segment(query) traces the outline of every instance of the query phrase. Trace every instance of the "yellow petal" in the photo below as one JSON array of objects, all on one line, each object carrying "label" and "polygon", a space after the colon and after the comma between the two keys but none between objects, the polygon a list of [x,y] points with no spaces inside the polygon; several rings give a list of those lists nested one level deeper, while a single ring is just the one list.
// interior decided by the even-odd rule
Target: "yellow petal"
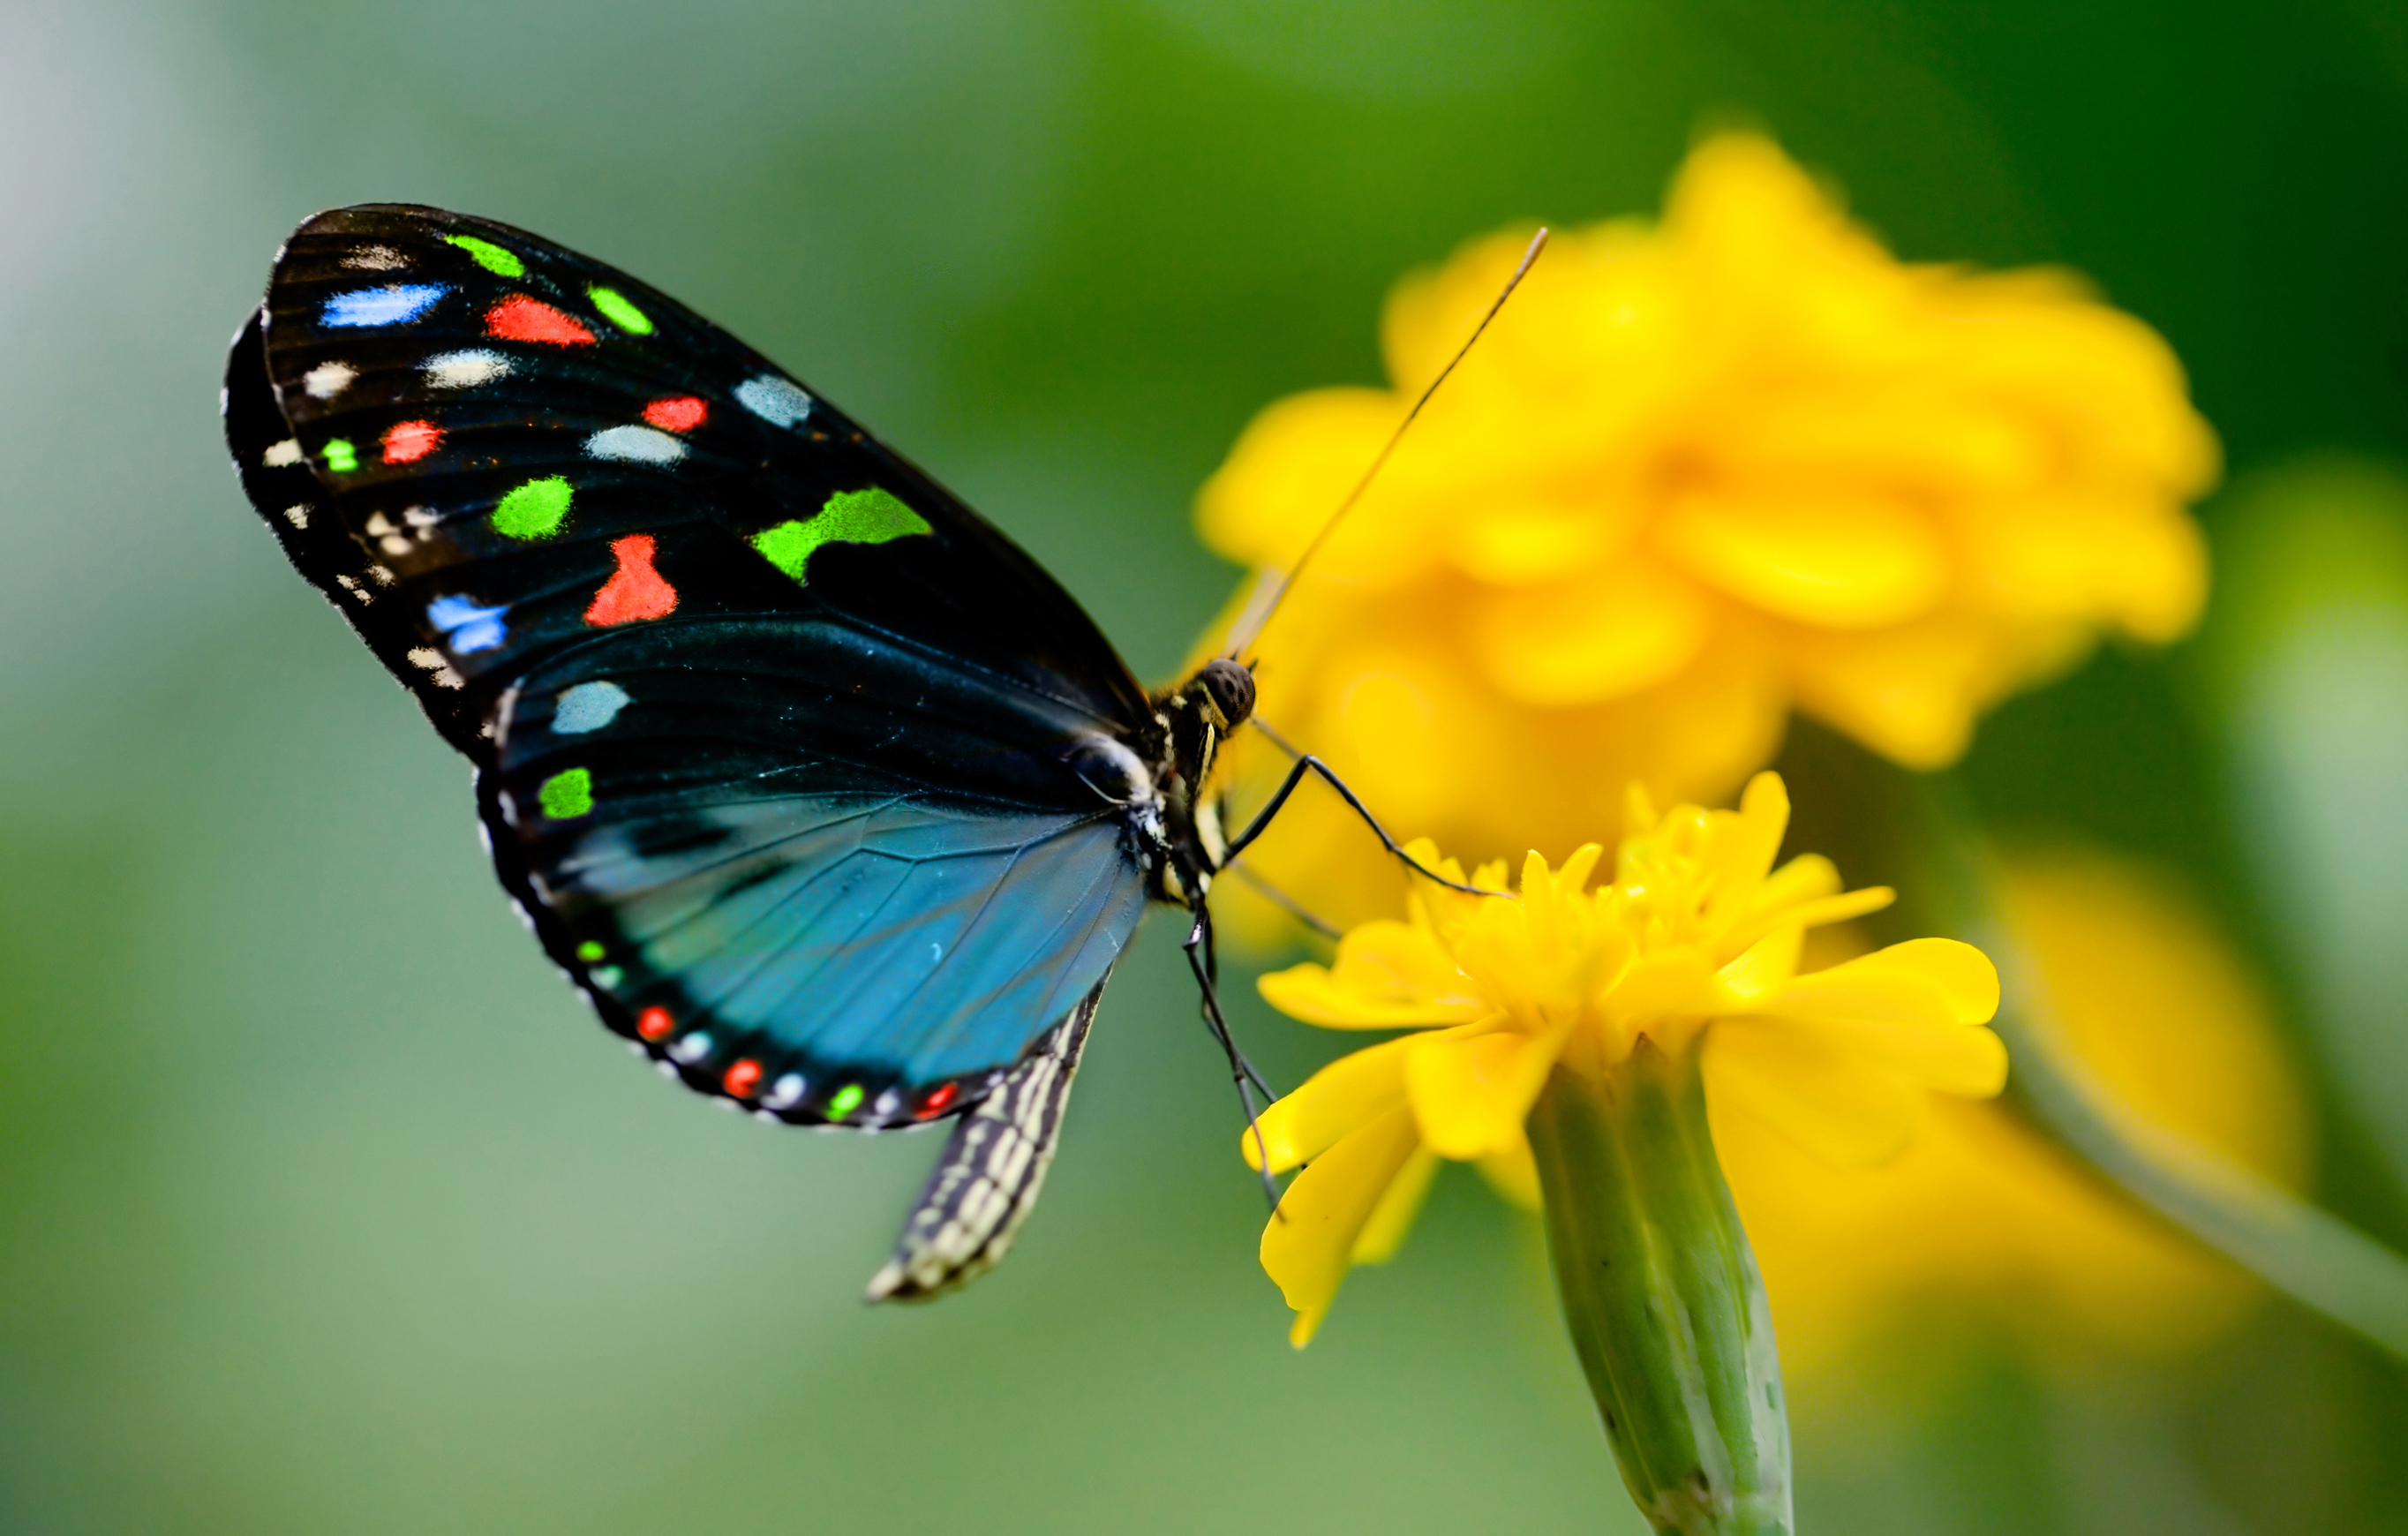
[{"label": "yellow petal", "polygon": [[1419,1037],[1409,1041],[1406,1077],[1414,1113],[1426,1142],[1440,1155],[1467,1161],[1507,1146],[1522,1133],[1523,1123],[1555,1063],[1565,1031],[1560,1028],[1540,1036],[1508,1030]]},{"label": "yellow petal", "polygon": [[1732,994],[1748,998],[1768,998],[1783,992],[1795,975],[1804,934],[1803,926],[1784,923],[1720,969],[1717,976]]},{"label": "yellow petal", "polygon": [[1401,1106],[1334,1145],[1290,1183],[1272,1219],[1266,1226],[1260,1248],[1260,1262],[1297,1315],[1291,1328],[1291,1343],[1301,1349],[1319,1327],[1346,1274],[1357,1241],[1388,1190],[1420,1145],[1411,1109]]},{"label": "yellow petal", "polygon": [[1923,513],[1875,490],[1815,492],[1791,486],[1763,485],[1734,493],[1691,495],[1672,510],[1657,531],[1656,547],[1689,575],[1727,595],[1783,618],[1828,628],[1864,629],[1897,624],[1922,613],[1942,598],[1948,580],[1947,555],[1935,529]]},{"label": "yellow petal", "polygon": [[1783,997],[1757,1012],[1783,1017],[1933,1024],[1985,1025],[1996,1013],[2000,993],[1996,969],[1980,950],[1956,940],[1934,938],[1898,944],[1822,971],[1797,977]]},{"label": "yellow petal", "polygon": [[[1340,388],[1307,392],[1270,404],[1249,423],[1226,461],[1197,494],[1197,519],[1199,535],[1215,551],[1242,564],[1283,568],[1293,562],[1329,517],[1393,430],[1402,407],[1387,391]],[[1383,474],[1366,492],[1354,513],[1335,531],[1313,566],[1315,581],[1387,587],[1437,562],[1438,553],[1426,538],[1398,537],[1400,524],[1416,525],[1429,513],[1409,473]],[[1405,470],[1410,443],[1390,469]]]},{"label": "yellow petal", "polygon": [[1637,507],[1635,498],[1626,498],[1619,506],[1527,495],[1510,495],[1466,510],[1455,531],[1454,561],[1465,573],[1486,584],[1514,586],[1559,581],[1570,572],[1584,570],[1614,553],[1627,538]]},{"label": "yellow petal", "polygon": [[1927,1095],[1896,1075],[1854,1062],[1807,1032],[1776,1021],[1725,1018],[1708,1033],[1704,1067],[1709,1095],[1718,1113],[1735,1109],[1750,1113],[1813,1156],[1838,1167],[1864,1167],[1884,1161],[1905,1146],[1920,1128],[1928,1109]]},{"label": "yellow petal", "polygon": [[[1265,1110],[1255,1124],[1268,1151],[1273,1171],[1284,1171],[1310,1160],[1355,1129],[1402,1105],[1406,1100],[1405,1055],[1417,1037],[1406,1037],[1357,1051],[1328,1065]],[[1253,1130],[1240,1132],[1240,1154],[1251,1168],[1262,1168]]]},{"label": "yellow petal", "polygon": [[1917,770],[1942,768],[1957,759],[1969,743],[1979,707],[2019,679],[2001,658],[2002,637],[1989,625],[1965,614],[1935,613],[1912,623],[1861,634],[1792,629],[1785,651],[1802,709],[1899,764]]},{"label": "yellow petal", "polygon": [[1895,892],[1887,887],[1869,887],[1861,890],[1800,901],[1783,909],[1759,901],[1757,912],[1735,925],[1722,939],[1723,945],[1753,943],[1756,935],[1782,927],[1806,928],[1828,926],[1886,908],[1895,901]]},{"label": "yellow petal", "polygon": [[1962,520],[1967,567],[1991,607],[2021,620],[2112,619],[2137,638],[2160,642],[2177,638],[2195,622],[2207,592],[2206,551],[2198,528],[2172,498],[2103,495],[2081,495],[2057,491],[2038,498],[2000,503]]},{"label": "yellow petal", "polygon": [[1708,633],[1713,612],[1690,581],[1641,557],[1614,559],[1573,580],[1489,591],[1473,615],[1472,641],[1485,675],[1509,699],[1549,709],[1594,704],[1620,697],[1671,677],[1693,658]]},{"label": "yellow petal", "polygon": [[1413,1152],[1390,1184],[1358,1234],[1349,1256],[1354,1265],[1383,1264],[1391,1258],[1401,1245],[1427,1195],[1440,1159],[1424,1146]]},{"label": "yellow petal", "polygon": [[1840,894],[1843,885],[1836,867],[1826,855],[1806,853],[1791,859],[1768,875],[1756,894],[1756,909],[1769,911],[1783,908],[1798,902]]},{"label": "yellow petal", "polygon": [[1709,958],[1698,950],[1684,948],[1641,956],[1629,967],[1605,1000],[1605,1012],[1614,1022],[1639,1027],[1655,1019],[1680,1016],[1710,1016],[1732,1011],[1745,1003],[1721,983]]},{"label": "yellow petal", "polygon": [[1483,1156],[1475,1165],[1483,1177],[1499,1196],[1523,1209],[1535,1213],[1542,1208],[1543,1197],[1532,1152],[1525,1133],[1509,1145]]},{"label": "yellow petal", "polygon": [[1972,1098],[1990,1098],[2003,1089],[2010,1065],[2004,1043],[1991,1030],[1978,1026],[1838,1019],[1791,1020],[1788,1026],[1807,1033],[1839,1055],[1862,1065],[1891,1072],[1926,1088]]},{"label": "yellow petal", "polygon": [[1753,907],[1776,857],[1789,820],[1790,805],[1784,784],[1777,773],[1768,771],[1756,774],[1744,788],[1737,815],[1718,814],[1711,821],[1714,835],[1704,871],[1712,889],[1705,918],[1713,929],[1723,929]]},{"label": "yellow petal", "polygon": [[1259,978],[1258,990],[1274,1007],[1304,1022],[1339,1028],[1383,1028],[1469,1022],[1488,1010],[1427,928],[1397,921],[1375,921],[1354,929],[1341,940],[1334,966],[1307,963]]}]

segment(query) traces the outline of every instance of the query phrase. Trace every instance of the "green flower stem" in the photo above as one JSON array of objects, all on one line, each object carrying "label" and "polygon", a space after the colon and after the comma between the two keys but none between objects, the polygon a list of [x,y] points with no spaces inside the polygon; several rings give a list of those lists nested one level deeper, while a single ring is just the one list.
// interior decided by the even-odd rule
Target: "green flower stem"
[{"label": "green flower stem", "polygon": [[1987,952],[2000,969],[2004,1002],[1993,1026],[2006,1042],[2013,1066],[2009,1096],[2036,1125],[2154,1214],[2254,1273],[2281,1293],[2402,1360],[2408,1360],[2408,1260],[2292,1193],[2212,1150],[2123,1114],[2052,1041],[2045,989],[1996,909],[1997,881],[1960,796],[1944,781],[1921,780],[1914,797],[1934,911],[1953,907],[1946,928]]},{"label": "green flower stem", "polygon": [[1555,1069],[1527,1125],[1543,1191],[1549,1245],[1567,1321],[1627,1488],[1656,1530],[1688,1536],[1757,1536],[1792,1531],[1789,1436],[1770,1314],[1756,1263],[1713,1149],[1697,1041],[1672,1056],[1644,1039],[1627,1063],[1593,1073],[1569,1062]]}]

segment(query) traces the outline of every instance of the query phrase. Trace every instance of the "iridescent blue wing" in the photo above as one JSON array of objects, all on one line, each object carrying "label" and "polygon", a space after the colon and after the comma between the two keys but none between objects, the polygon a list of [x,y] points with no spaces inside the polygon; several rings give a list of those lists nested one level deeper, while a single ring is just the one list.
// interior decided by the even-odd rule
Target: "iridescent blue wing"
[{"label": "iridescent blue wing", "polygon": [[1104,739],[1153,761],[1160,730],[1137,682],[1074,601],[994,528],[834,409],[708,322],[624,274],[511,228],[427,208],[373,205],[320,215],[296,231],[228,362],[227,432],[247,492],[288,552],[480,771],[480,797],[498,868],[551,954],[584,985],[605,1019],[689,1084],[793,1120],[882,1126],[966,1109],[1098,986],[1140,914],[1144,877],[1126,813],[1073,771],[1076,754]]},{"label": "iridescent blue wing", "polygon": [[555,924],[607,1017],[662,1054],[696,1086],[730,1094],[791,1118],[879,1125],[929,1117],[977,1100],[1031,1041],[1100,982],[1141,916],[1143,895],[1125,818],[1059,762],[1064,747],[1094,725],[1049,698],[1011,689],[873,633],[814,620],[701,619],[631,626],[590,640],[533,669],[502,700],[498,759],[483,796],[503,874]]}]

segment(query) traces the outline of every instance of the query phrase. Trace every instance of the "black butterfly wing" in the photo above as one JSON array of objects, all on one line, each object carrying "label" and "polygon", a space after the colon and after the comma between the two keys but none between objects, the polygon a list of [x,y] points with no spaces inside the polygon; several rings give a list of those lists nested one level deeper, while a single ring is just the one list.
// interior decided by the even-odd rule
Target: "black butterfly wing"
[{"label": "black butterfly wing", "polygon": [[325,213],[297,230],[229,361],[226,427],[247,491],[288,551],[480,772],[480,798],[498,866],[552,955],[583,983],[607,1021],[691,1084],[795,1120],[887,1125],[966,1109],[1099,984],[1142,911],[1142,857],[1126,813],[1075,771],[1076,754],[1109,740],[1150,758],[1157,730],[1141,690],[1085,615],[1033,562],[926,477],[750,350],[649,286],[516,229],[426,208],[373,205]]},{"label": "black butterfly wing", "polygon": [[1074,600],[1025,554],[918,469],[725,332],[628,275],[511,227],[431,208],[370,204],[320,215],[299,227],[279,256],[266,302],[229,360],[228,427],[246,487],[302,572],[329,595],[455,745],[476,759],[494,696],[538,653],[616,624],[702,612],[823,613],[889,634],[1061,700],[1118,729],[1146,729],[1145,693]]}]

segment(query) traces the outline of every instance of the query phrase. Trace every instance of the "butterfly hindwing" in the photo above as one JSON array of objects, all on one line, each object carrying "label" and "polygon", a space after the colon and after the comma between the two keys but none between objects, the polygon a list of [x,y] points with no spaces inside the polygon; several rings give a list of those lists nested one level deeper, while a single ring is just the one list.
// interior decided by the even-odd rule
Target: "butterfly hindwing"
[{"label": "butterfly hindwing", "polygon": [[374,204],[319,215],[296,231],[228,362],[226,428],[247,491],[294,562],[337,606],[480,774],[480,800],[500,870],[552,954],[590,992],[605,1018],[691,1084],[791,1119],[891,1125],[966,1109],[1096,990],[1141,913],[1144,881],[1125,816],[1075,766],[1100,740],[1148,753],[1155,724],[1143,692],[1073,599],[1000,534],[831,406],[700,316],[623,273],[512,228],[429,208]]},{"label": "butterfly hindwing", "polygon": [[1000,1261],[1034,1206],[1057,1146],[1063,1115],[1103,984],[1100,980],[1064,1021],[1037,1041],[1001,1084],[960,1120],[907,1220],[890,1259],[868,1283],[868,1299],[930,1299],[965,1284]]},{"label": "butterfly hindwing", "polygon": [[[559,928],[580,978],[615,1028],[657,1049],[695,1086],[751,1099],[786,1118],[885,1124],[922,1119],[976,1100],[1027,1046],[1033,1025],[1052,1024],[1100,982],[1141,916],[1143,898],[1122,819],[1058,759],[1082,723],[1049,699],[946,668],[890,641],[821,621],[695,620],[602,636],[536,669],[509,698],[486,811],[504,872]],[[910,750],[876,748],[899,732]]]}]

